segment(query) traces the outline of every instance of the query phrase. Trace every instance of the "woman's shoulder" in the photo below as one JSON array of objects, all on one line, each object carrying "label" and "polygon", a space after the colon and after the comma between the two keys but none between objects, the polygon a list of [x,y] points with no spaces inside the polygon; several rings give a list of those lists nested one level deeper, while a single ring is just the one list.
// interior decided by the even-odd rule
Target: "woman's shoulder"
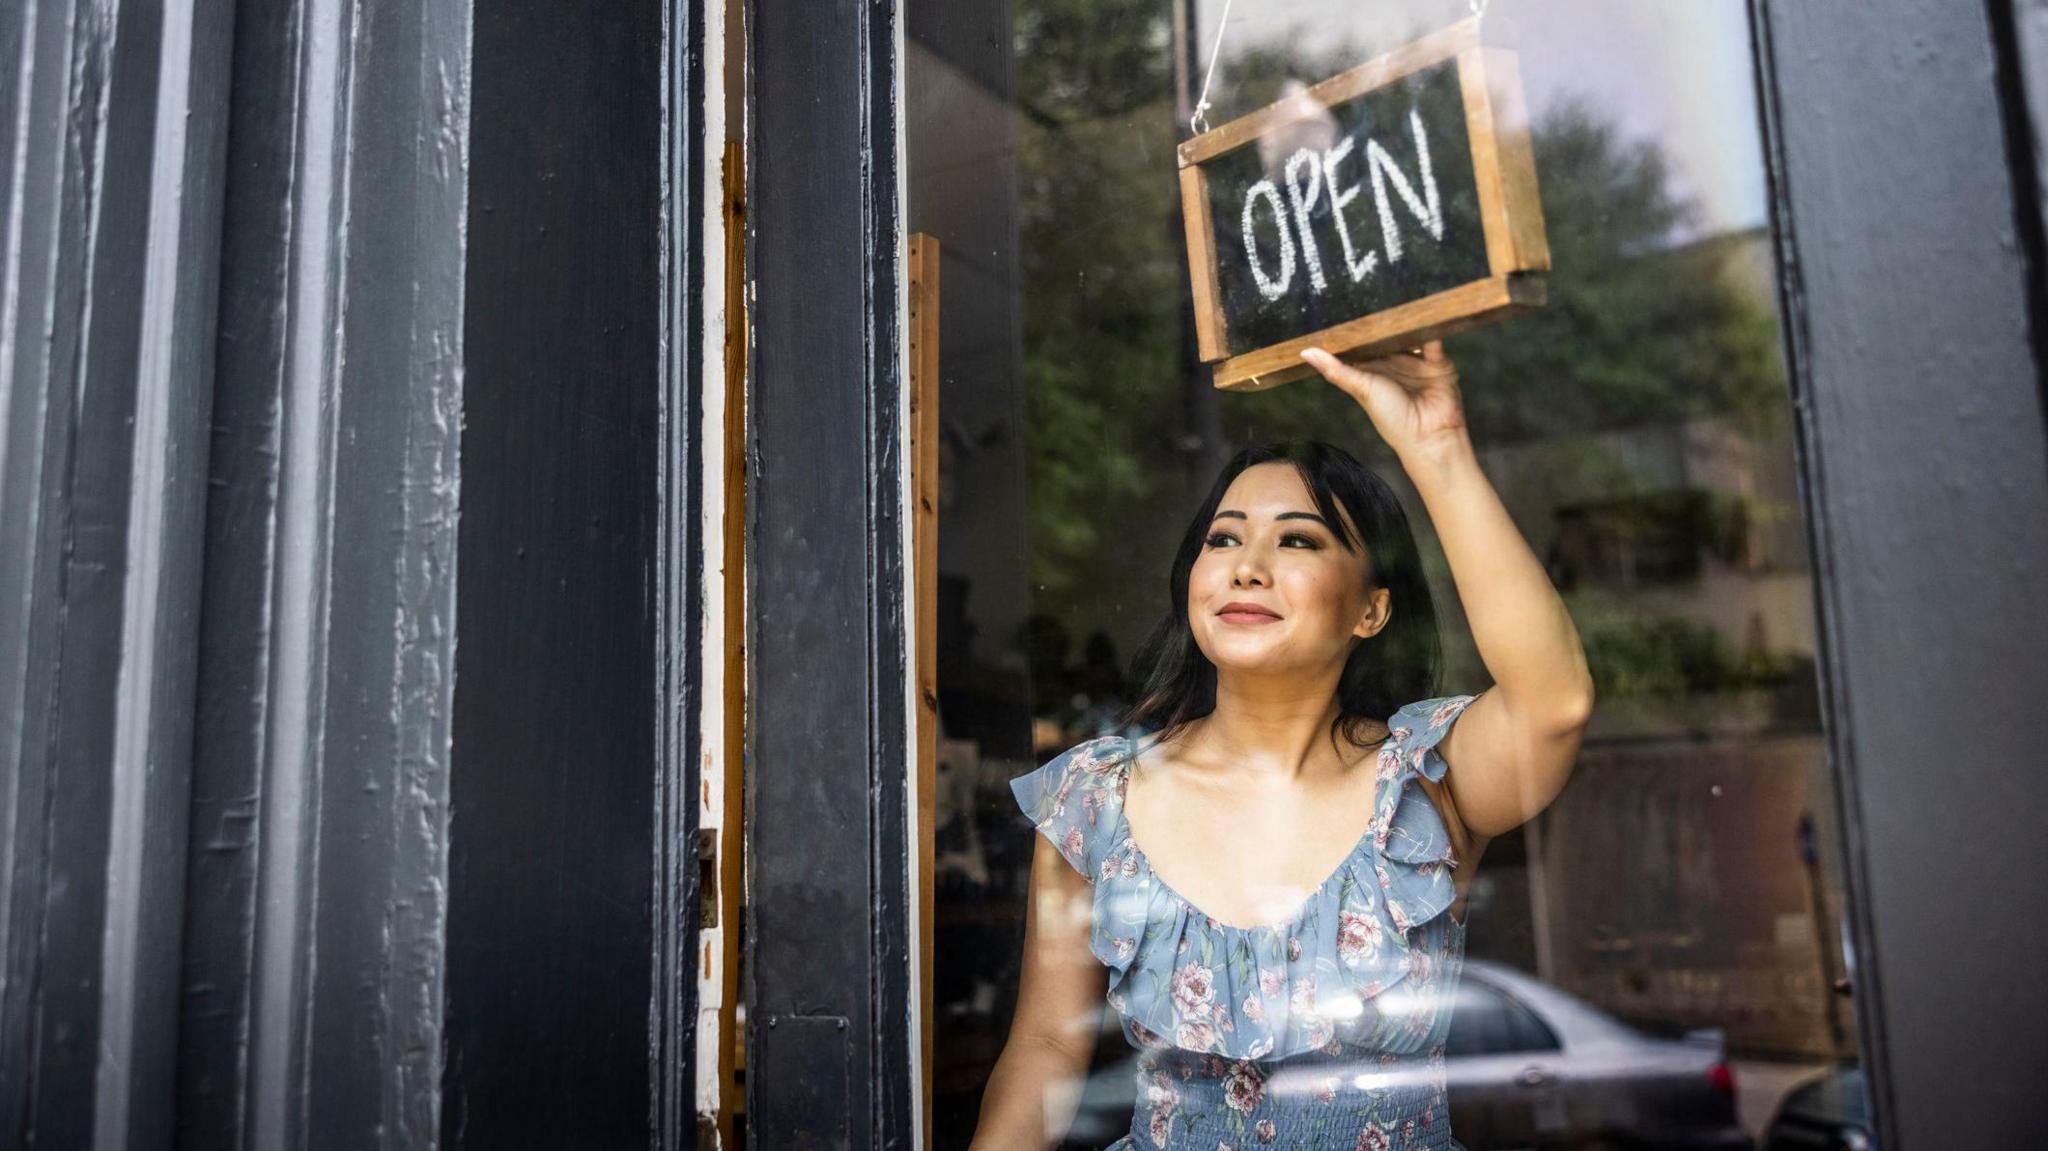
[{"label": "woman's shoulder", "polygon": [[1114,770],[1125,766],[1136,746],[1136,741],[1121,733],[1107,733],[1085,739],[1073,744],[1053,757],[1045,766],[1099,775],[1109,774]]},{"label": "woman's shoulder", "polygon": [[1071,787],[1112,783],[1128,770],[1135,751],[1135,741],[1119,734],[1111,733],[1088,738],[1068,746],[1016,781],[1029,780],[1044,788]]},{"label": "woman's shoulder", "polygon": [[1118,733],[1089,738],[1066,748],[1045,763],[1011,781],[1012,792],[1022,812],[1079,871],[1092,878],[1120,819],[1123,784],[1133,757],[1134,741]]},{"label": "woman's shoulder", "polygon": [[1455,694],[1416,700],[1401,706],[1386,720],[1389,731],[1386,748],[1400,753],[1405,764],[1435,778],[1438,773],[1431,773],[1426,769],[1441,758],[1429,754],[1448,733],[1457,718],[1467,706],[1478,697],[1474,694]]}]

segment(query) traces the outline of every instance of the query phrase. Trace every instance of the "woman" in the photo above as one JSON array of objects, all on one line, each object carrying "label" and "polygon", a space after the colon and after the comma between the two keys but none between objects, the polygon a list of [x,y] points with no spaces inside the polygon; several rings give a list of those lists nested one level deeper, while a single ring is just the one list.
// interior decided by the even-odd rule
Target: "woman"
[{"label": "woman", "polygon": [[1303,355],[1330,382],[1356,399],[1405,467],[1435,524],[1493,686],[1477,694],[1433,698],[1437,644],[1433,609],[1406,517],[1385,484],[1351,457],[1326,445],[1246,450],[1229,464],[1189,529],[1172,570],[1172,608],[1138,657],[1147,684],[1125,727],[1154,735],[1087,740],[1012,785],[1038,830],[1018,1004],[1009,1040],[987,1086],[974,1149],[1042,1149],[1058,1141],[1094,1048],[1096,1005],[1106,997],[1138,1052],[1138,1100],[1125,1148],[1456,1148],[1444,1095],[1444,1006],[1462,963],[1466,890],[1487,842],[1542,811],[1567,781],[1594,698],[1583,650],[1565,607],[1476,462],[1452,365],[1434,343],[1419,351],[1352,367],[1317,349]]}]

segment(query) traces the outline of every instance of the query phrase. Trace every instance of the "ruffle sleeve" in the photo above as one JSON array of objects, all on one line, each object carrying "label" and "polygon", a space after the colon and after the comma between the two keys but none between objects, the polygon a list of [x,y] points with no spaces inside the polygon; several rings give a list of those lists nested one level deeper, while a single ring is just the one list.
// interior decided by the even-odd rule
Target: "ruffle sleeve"
[{"label": "ruffle sleeve", "polygon": [[1011,781],[1012,792],[1025,816],[1083,876],[1094,882],[1109,852],[1121,810],[1121,791],[1116,777],[1129,744],[1116,736],[1104,736],[1075,745],[1034,770]]},{"label": "ruffle sleeve", "polygon": [[1458,716],[1475,699],[1475,695],[1457,695],[1417,701],[1404,706],[1389,719],[1389,737],[1381,752],[1378,768],[1381,779],[1376,834],[1379,858],[1376,868],[1389,914],[1396,928],[1404,932],[1441,914],[1455,901],[1455,885],[1451,872],[1458,865],[1446,823],[1418,780],[1441,781],[1450,767],[1436,749]]}]

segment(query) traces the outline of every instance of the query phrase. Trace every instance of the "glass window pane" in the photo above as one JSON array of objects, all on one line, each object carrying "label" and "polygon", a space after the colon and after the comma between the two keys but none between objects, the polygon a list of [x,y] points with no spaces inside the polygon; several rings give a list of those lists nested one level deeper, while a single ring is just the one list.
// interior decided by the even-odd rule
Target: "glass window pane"
[{"label": "glass window pane", "polygon": [[[1203,348],[1177,152],[1206,82],[1215,127],[1449,28],[1470,13],[1464,0],[913,0],[907,10],[908,227],[940,245],[939,757],[933,1090],[936,1146],[1067,1125],[1073,1146],[1305,1145],[1308,1126],[1350,1148],[1376,1123],[1399,1145],[1478,1148],[1581,1139],[1584,1115],[1634,1113],[1656,1129],[1608,1134],[1730,1148],[1761,1143],[1782,1098],[1806,1082],[1848,1082],[1857,1059],[1834,798],[1816,692],[1813,563],[1799,499],[1749,29],[1741,4],[1491,0],[1477,34],[1516,61],[1550,262],[1542,306],[1446,338],[1465,438],[1517,541],[1456,562],[1446,527],[1477,495],[1439,502],[1361,402],[1316,376],[1261,390],[1219,390]],[[1414,97],[1419,116],[1306,115],[1246,139],[1240,184],[1273,183],[1219,250],[1263,252],[1274,275],[1283,233],[1301,285],[1394,258],[1424,260],[1458,205],[1429,199],[1478,164],[1463,116],[1422,164],[1435,125],[1461,109],[1441,96]],[[1477,708],[1523,649],[1483,605],[1523,554],[1569,617],[1597,692],[1563,789],[1532,816],[1473,843],[1447,791],[1501,770],[1502,729]],[[1323,698],[1371,699],[1369,722],[1326,741],[1302,735],[1300,675],[1261,674],[1221,621],[1225,599],[1280,613],[1285,635],[1345,640],[1349,622],[1406,570],[1415,574],[1358,639],[1366,666]],[[1310,441],[1326,443],[1377,477],[1387,503],[1355,553],[1340,538],[1362,505],[1333,489],[1338,525],[1273,519],[1278,502],[1327,513],[1305,480],[1229,490],[1247,514],[1221,533],[1195,519],[1242,448]],[[1600,1101],[1441,1076],[1441,1054],[1534,1051]],[[1351,571],[1362,600],[1275,580]],[[1644,1075],[1575,1074],[1620,1049]],[[1224,348],[1247,353],[1274,330],[1245,327]],[[1193,720],[1164,741],[1162,698]],[[1314,662],[1290,647],[1272,668]]]}]

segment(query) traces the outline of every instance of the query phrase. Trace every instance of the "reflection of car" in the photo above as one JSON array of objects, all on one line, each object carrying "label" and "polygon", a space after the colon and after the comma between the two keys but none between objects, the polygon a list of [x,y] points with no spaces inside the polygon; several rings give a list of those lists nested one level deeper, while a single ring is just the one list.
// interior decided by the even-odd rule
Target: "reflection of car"
[{"label": "reflection of car", "polygon": [[[1637,1148],[1677,1151],[1751,1151],[1754,1145],[1737,1124],[1733,1080],[1715,1033],[1671,1041],[1648,1036],[1540,981],[1495,963],[1468,959],[1453,1002],[1446,1058],[1452,1131],[1471,1151],[1566,1147],[1574,1151]],[[1086,1082],[1068,1146],[1100,1147],[1128,1130],[1134,1104],[1133,1055],[1126,1051],[1114,1062],[1099,1066]]]},{"label": "reflection of car", "polygon": [[1861,1068],[1842,1068],[1801,1085],[1786,1096],[1765,1134],[1765,1151],[1871,1151],[1877,1144],[1869,1129],[1869,1113]]},{"label": "reflection of car", "polygon": [[1446,1051],[1453,1133],[1473,1151],[1534,1147],[1670,1149],[1674,1151],[1746,1151],[1754,1145],[1737,1124],[1733,1080],[1717,1033],[1703,1032],[1679,1041],[1644,1035],[1583,1002],[1529,976],[1498,964],[1469,960],[1455,998]]}]

